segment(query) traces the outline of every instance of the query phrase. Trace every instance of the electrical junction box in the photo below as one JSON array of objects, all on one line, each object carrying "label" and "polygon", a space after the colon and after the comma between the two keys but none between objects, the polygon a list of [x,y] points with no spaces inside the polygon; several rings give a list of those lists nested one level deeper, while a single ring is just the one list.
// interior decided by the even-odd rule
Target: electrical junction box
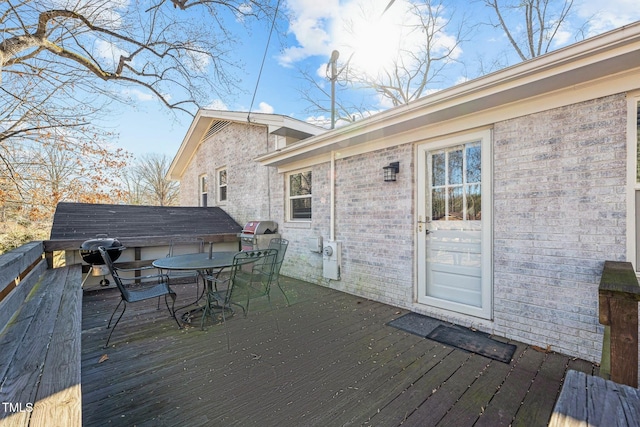
[{"label": "electrical junction box", "polygon": [[337,241],[330,241],[323,247],[323,277],[332,280],[340,280],[341,252],[341,242]]},{"label": "electrical junction box", "polygon": [[308,238],[308,248],[311,252],[318,253],[322,253],[323,251],[323,238],[320,236],[316,236],[318,237],[314,237]]}]

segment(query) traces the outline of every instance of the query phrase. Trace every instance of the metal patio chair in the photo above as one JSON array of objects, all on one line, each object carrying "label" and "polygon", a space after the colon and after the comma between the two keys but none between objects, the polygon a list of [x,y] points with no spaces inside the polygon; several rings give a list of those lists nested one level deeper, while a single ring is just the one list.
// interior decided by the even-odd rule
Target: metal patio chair
[{"label": "metal patio chair", "polygon": [[[121,297],[108,322],[107,329],[111,328],[107,341],[104,348],[107,348],[111,337],[120,320],[123,316],[126,309],[127,303],[134,303],[158,297],[164,296],[167,307],[171,315],[176,322],[179,328],[182,328],[175,315],[174,309],[176,297],[176,293],[170,288],[167,275],[163,274],[156,274],[133,277],[123,277],[120,273],[142,271],[148,271],[148,268],[141,268],[123,269],[115,267],[109,255],[103,246],[98,249],[113,278],[120,293]],[[124,303],[123,309],[112,328],[111,323],[115,314],[122,303]],[[166,297],[171,297],[172,301],[171,308]]]},{"label": "metal patio chair", "polygon": [[270,240],[268,248],[271,249],[275,249],[278,251],[276,259],[274,266],[272,282],[273,283],[275,282],[280,290],[283,294],[285,298],[288,307],[290,304],[288,298],[279,281],[280,269],[281,269],[286,252],[289,242],[287,239],[279,238],[274,238]]},{"label": "metal patio chair", "polygon": [[200,328],[204,329],[204,322],[208,314],[214,319],[214,308],[220,308],[227,339],[227,347],[230,348],[228,332],[226,326],[227,310],[234,314],[233,305],[241,307],[245,318],[247,316],[250,299],[255,296],[268,295],[268,290],[272,282],[275,262],[277,258],[277,249],[263,249],[265,250],[243,251],[235,255],[229,274],[222,278],[218,275],[207,277],[208,282],[207,300],[203,311]]}]

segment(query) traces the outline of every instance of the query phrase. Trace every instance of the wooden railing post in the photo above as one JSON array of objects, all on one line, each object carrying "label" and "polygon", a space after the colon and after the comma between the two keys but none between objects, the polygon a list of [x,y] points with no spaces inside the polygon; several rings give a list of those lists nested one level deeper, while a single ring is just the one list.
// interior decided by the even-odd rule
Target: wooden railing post
[{"label": "wooden railing post", "polygon": [[606,375],[607,346],[610,350],[610,379],[617,383],[638,387],[638,301],[640,301],[640,286],[631,263],[626,262],[606,261],[604,267],[599,288],[599,319],[600,323],[610,328],[609,335],[610,343],[603,343],[603,365],[600,370]]}]

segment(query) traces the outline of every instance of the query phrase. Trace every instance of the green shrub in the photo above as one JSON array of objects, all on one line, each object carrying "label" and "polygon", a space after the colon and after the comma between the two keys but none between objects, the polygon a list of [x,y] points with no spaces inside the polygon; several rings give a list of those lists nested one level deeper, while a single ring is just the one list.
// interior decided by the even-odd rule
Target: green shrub
[{"label": "green shrub", "polygon": [[21,246],[31,241],[42,240],[47,239],[47,230],[43,227],[38,227],[31,223],[31,227],[27,228],[23,227],[16,227],[3,234],[0,234],[0,254],[5,253]]}]

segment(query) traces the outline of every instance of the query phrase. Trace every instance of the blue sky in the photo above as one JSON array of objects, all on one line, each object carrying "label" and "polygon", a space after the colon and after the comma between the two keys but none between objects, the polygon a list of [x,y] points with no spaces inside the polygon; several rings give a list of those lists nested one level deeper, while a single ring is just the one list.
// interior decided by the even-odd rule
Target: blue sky
[{"label": "blue sky", "polygon": [[[316,71],[322,75],[333,49],[338,49],[342,60],[354,52],[351,60],[369,68],[384,60],[386,44],[392,45],[394,29],[398,24],[406,0],[396,0],[381,21],[377,12],[382,12],[390,0],[282,0],[282,8],[291,19],[277,23],[281,29],[286,29],[286,34],[274,34],[271,39],[252,110],[287,115],[303,120],[313,119],[305,111],[307,106],[300,98],[299,89],[305,86],[298,73],[300,68]],[[109,127],[120,136],[112,142],[138,156],[150,153],[166,154],[172,160],[193,119],[185,114],[174,115],[142,91],[133,91],[132,95],[136,100],[137,108],[114,107],[121,113],[110,117]],[[573,43],[579,28],[588,37],[640,20],[640,9],[636,0],[574,0],[573,17],[556,37],[557,42],[552,49]],[[484,25],[474,28],[456,52],[457,63],[449,70],[447,81],[432,89],[437,90],[479,75],[479,58],[487,63],[494,58],[510,55],[509,63],[518,62],[502,32]],[[230,100],[211,99],[211,107],[236,111],[249,111],[267,41],[270,23],[261,22],[251,26],[252,33],[241,38],[236,51],[237,59],[245,65],[241,73],[242,89]],[[479,1],[446,1],[443,16],[452,18],[452,24],[457,24],[465,15],[468,24],[489,21],[490,10]],[[442,33],[440,42],[444,45],[451,42],[452,33]],[[376,107],[381,110],[387,107],[382,100]],[[237,28],[237,34],[244,35],[244,30]],[[359,38],[356,32],[366,35]]]}]

